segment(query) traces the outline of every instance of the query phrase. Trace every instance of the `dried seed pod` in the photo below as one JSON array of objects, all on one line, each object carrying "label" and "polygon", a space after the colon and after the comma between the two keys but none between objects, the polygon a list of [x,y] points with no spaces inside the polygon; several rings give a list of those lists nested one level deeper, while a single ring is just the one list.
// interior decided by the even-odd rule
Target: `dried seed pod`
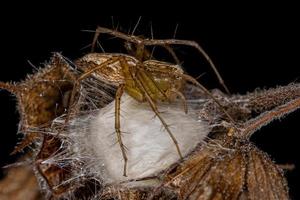
[{"label": "dried seed pod", "polygon": [[67,73],[68,68],[67,64],[59,54],[55,54],[51,60],[50,63],[46,64],[45,68],[40,70],[36,73],[28,76],[26,80],[19,83],[11,84],[5,83],[1,83],[0,87],[6,89],[16,95],[18,102],[17,106],[21,117],[20,124],[20,131],[24,133],[24,138],[21,143],[17,145],[13,153],[19,152],[32,143],[36,139],[38,138],[38,134],[33,132],[28,132],[29,128],[38,127],[48,127],[53,119],[63,114],[68,105],[68,91],[73,88],[72,80],[68,72]]},{"label": "dried seed pod", "polygon": [[[62,115],[68,107],[68,95],[69,91],[73,86],[72,79],[67,62],[58,54],[54,54],[50,62],[46,64],[44,68],[32,75],[28,76],[26,80],[15,84],[1,83],[0,87],[6,89],[16,95],[18,102],[18,108],[21,118],[19,127],[24,136],[21,142],[15,148],[13,153],[17,153],[33,143],[38,145],[34,148],[40,148],[39,153],[34,153],[30,156],[33,156],[32,161],[34,165],[39,163],[35,161],[40,159],[44,160],[54,153],[58,149],[61,144],[58,140],[54,141],[55,138],[46,134],[42,134],[31,130],[48,127],[51,125],[51,121],[58,116]],[[48,166],[47,170],[54,171],[55,166]],[[39,146],[41,140],[43,140],[43,144],[48,144],[40,147]],[[44,177],[43,173],[38,177]],[[38,170],[39,172],[43,172],[45,170]],[[61,169],[56,169],[56,171],[61,171]],[[18,170],[22,172],[22,168]]]},{"label": "dried seed pod", "polygon": [[164,180],[164,184],[178,192],[179,199],[288,199],[288,192],[286,182],[282,172],[270,159],[267,155],[248,142],[244,144],[239,142],[235,144],[225,145],[220,144],[212,146],[209,144],[202,149],[200,149],[186,161],[180,164],[169,173]]}]

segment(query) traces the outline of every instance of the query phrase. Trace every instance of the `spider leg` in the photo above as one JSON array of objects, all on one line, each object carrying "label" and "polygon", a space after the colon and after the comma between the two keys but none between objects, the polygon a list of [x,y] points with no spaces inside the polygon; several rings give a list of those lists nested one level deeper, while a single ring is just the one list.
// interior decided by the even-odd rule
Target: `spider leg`
[{"label": "spider leg", "polygon": [[100,34],[101,33],[96,31],[94,35],[94,36],[91,47],[91,52],[95,52],[95,48],[97,44],[98,38]]},{"label": "spider leg", "polygon": [[[215,65],[211,59],[208,55],[204,50],[197,42],[188,40],[170,39],[143,39],[139,37],[135,36],[131,36],[127,34],[114,30],[102,27],[97,27],[94,38],[93,42],[92,49],[94,49],[98,36],[99,37],[100,33],[110,34],[111,35],[130,42],[137,44],[137,48],[145,48],[142,46],[164,46],[170,53],[169,49],[172,49],[165,46],[172,45],[182,45],[189,46],[193,47],[198,50],[200,54],[202,54],[207,61],[210,65],[216,75],[219,82],[228,94],[230,94],[229,90],[225,84],[225,83]],[[171,55],[173,55],[172,52]]]},{"label": "spider leg", "polygon": [[127,165],[128,159],[126,153],[125,146],[122,140],[121,132],[120,127],[120,103],[121,97],[124,92],[125,85],[123,84],[121,84],[118,88],[116,93],[115,100],[115,129],[117,136],[117,140],[120,146],[120,147],[124,161],[124,163],[123,176],[127,176],[126,172],[127,170]]},{"label": "spider leg", "polygon": [[[91,52],[94,52],[97,42],[98,38],[101,33],[108,34],[109,34],[118,38],[120,38],[126,41],[136,44],[136,47],[135,56],[141,61],[145,60],[144,55],[145,55],[145,51],[147,51],[144,47],[145,45],[143,41],[146,40],[139,37],[133,35],[129,35],[124,33],[119,32],[119,31],[106,28],[102,27],[97,27],[94,36],[91,49]],[[157,46],[161,46],[167,50],[173,58],[176,63],[176,64],[180,64],[180,60],[178,58],[176,54],[173,50],[168,44],[165,44],[161,45],[161,44]],[[132,48],[129,44],[125,44],[125,48],[128,50],[132,51]],[[147,52],[146,55],[148,55]],[[148,59],[150,58],[145,58]]]},{"label": "spider leg", "polygon": [[[137,57],[137,48],[135,47],[133,47],[133,43],[126,41],[125,40],[124,46],[129,54],[130,55],[136,57]],[[180,61],[177,56],[173,49],[168,45],[161,46],[166,49],[173,58],[176,64],[180,65]],[[151,52],[150,53],[148,49],[144,49],[142,59],[139,61],[151,60],[156,59],[153,57],[153,53],[154,49],[153,48]]]},{"label": "spider leg", "polygon": [[[153,51],[150,55],[145,47],[145,44],[143,42],[136,44],[136,51],[134,52],[134,56],[140,61],[142,61],[151,59]],[[176,64],[181,64],[180,60],[179,59],[174,51],[170,46],[166,44],[167,45],[156,45],[165,48],[172,57]],[[142,41],[144,40],[142,39],[141,39]]]},{"label": "spider leg", "polygon": [[163,125],[167,132],[171,138],[176,147],[176,149],[181,159],[183,158],[182,154],[180,150],[179,145],[175,137],[172,133],[167,124],[160,114],[158,109],[154,101],[151,97],[149,93],[145,87],[142,81],[139,73],[137,73],[137,78],[136,80],[137,84],[141,90],[144,94],[146,99],[153,111],[159,119]]},{"label": "spider leg", "polygon": [[188,109],[185,96],[179,91],[175,88],[170,88],[172,89],[167,90],[167,96],[170,96],[170,93],[175,93],[177,97],[178,97],[182,100],[183,108],[183,109],[186,114],[188,113]]},{"label": "spider leg", "polygon": [[168,45],[163,45],[163,46],[170,54],[173,58],[176,64],[179,65],[182,63],[180,61],[173,49]]}]

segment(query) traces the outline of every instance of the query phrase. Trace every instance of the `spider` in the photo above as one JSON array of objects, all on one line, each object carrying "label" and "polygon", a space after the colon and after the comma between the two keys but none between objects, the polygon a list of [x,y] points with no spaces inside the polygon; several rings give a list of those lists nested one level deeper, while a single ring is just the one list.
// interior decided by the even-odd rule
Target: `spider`
[{"label": "spider", "polygon": [[[221,104],[211,95],[209,91],[192,77],[184,73],[180,66],[176,64],[172,64],[156,60],[147,60],[148,56],[144,56],[146,51],[145,46],[154,45],[163,46],[171,53],[175,60],[178,60],[175,54],[169,45],[185,45],[194,47],[203,55],[211,65],[217,76],[220,82],[224,87],[227,92],[228,90],[219,73],[209,57],[199,45],[195,41],[181,40],[174,40],[176,39],[166,40],[144,39],[131,35],[131,36],[121,32],[101,27],[96,29],[91,51],[93,51],[98,38],[101,33],[105,33],[123,39],[129,44],[135,45],[135,56],[131,56],[126,54],[114,53],[91,53],[84,56],[75,63],[79,69],[83,71],[82,75],[76,79],[70,99],[70,104],[72,108],[74,102],[76,93],[81,81],[91,76],[93,76],[117,87],[115,98],[115,131],[124,161],[123,175],[126,176],[126,171],[128,158],[126,154],[126,148],[122,138],[120,123],[120,103],[122,94],[125,92],[139,102],[147,102],[155,114],[159,119],[175,145],[180,158],[183,158],[182,154],[177,141],[166,122],[161,116],[157,106],[157,102],[172,102],[179,97],[183,104],[184,111],[187,113],[187,108],[185,96],[181,92],[186,81],[190,82],[198,86],[217,103],[231,121],[233,121],[229,114],[225,111]],[[69,109],[65,122],[69,121],[71,109]]]}]

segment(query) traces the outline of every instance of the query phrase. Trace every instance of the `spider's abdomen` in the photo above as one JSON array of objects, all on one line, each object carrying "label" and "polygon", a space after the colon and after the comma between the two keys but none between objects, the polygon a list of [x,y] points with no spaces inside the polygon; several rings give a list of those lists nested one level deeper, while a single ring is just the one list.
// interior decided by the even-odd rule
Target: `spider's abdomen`
[{"label": "spider's abdomen", "polygon": [[[87,72],[93,69],[98,68],[98,69],[93,72],[92,75],[97,78],[101,79],[103,81],[117,86],[124,83],[125,79],[123,71],[123,67],[120,62],[121,58],[125,60],[127,65],[131,68],[136,66],[136,65],[138,61],[133,57],[123,54],[109,53],[111,54],[105,53],[91,53],[84,56],[76,61],[76,65],[85,72]],[[115,61],[109,64],[105,64],[105,63],[110,61],[111,60],[115,60]]]}]

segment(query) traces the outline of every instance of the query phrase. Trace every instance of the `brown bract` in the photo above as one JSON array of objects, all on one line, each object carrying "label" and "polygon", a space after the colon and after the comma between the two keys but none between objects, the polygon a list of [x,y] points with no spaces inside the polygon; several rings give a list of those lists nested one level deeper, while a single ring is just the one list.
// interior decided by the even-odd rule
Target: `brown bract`
[{"label": "brown bract", "polygon": [[172,172],[168,174],[164,180],[167,187],[176,191],[180,199],[288,199],[287,185],[281,169],[276,166],[265,153],[259,150],[253,145],[248,143],[242,144],[240,142],[222,145],[222,142],[214,141],[219,143],[220,147],[213,147],[209,144],[205,148],[198,151],[186,161],[177,166]]},{"label": "brown bract", "polygon": [[19,152],[32,143],[32,141],[38,137],[37,133],[26,131],[32,128],[46,127],[50,125],[52,120],[64,113],[68,105],[68,91],[72,90],[73,84],[69,75],[66,63],[59,54],[55,54],[49,63],[44,65],[45,67],[36,73],[28,76],[26,80],[19,83],[0,83],[0,88],[6,89],[16,95],[18,101],[17,106],[21,117],[20,124],[20,131],[24,133],[24,137],[21,143],[17,145],[13,153]]},{"label": "brown bract", "polygon": [[[16,95],[18,101],[17,106],[21,117],[20,124],[21,131],[24,136],[21,142],[17,144],[13,153],[13,154],[21,151],[25,148],[34,143],[39,144],[42,140],[42,145],[34,148],[39,148],[38,153],[34,152],[31,165],[33,169],[37,168],[41,176],[45,178],[44,182],[54,182],[53,174],[57,175],[61,173],[62,169],[55,166],[41,166],[39,161],[47,159],[51,155],[60,147],[60,141],[53,136],[32,131],[32,130],[42,128],[40,127],[46,128],[50,126],[52,120],[64,113],[68,105],[68,92],[73,86],[70,76],[68,75],[66,63],[59,54],[54,54],[54,55],[49,63],[45,64],[45,68],[32,75],[28,76],[26,80],[16,84],[1,83],[0,87],[6,89]],[[33,173],[27,172],[28,168],[18,168],[16,169],[12,168],[9,172],[9,174],[14,171],[26,174],[34,179]],[[37,190],[37,188],[32,188],[29,190]]]}]

